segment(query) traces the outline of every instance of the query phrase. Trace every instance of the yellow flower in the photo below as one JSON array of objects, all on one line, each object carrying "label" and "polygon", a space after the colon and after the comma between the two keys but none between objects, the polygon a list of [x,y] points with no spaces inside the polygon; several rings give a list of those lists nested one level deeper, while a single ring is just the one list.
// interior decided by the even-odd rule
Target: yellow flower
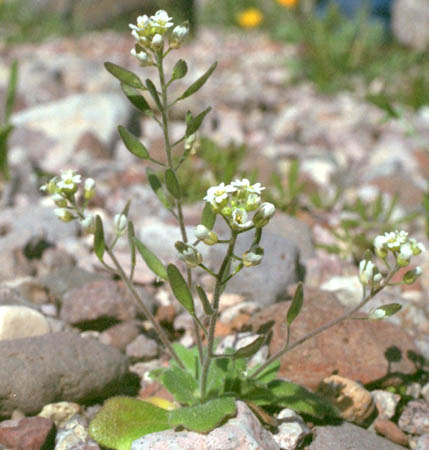
[{"label": "yellow flower", "polygon": [[298,2],[298,0],[277,0],[277,1],[279,4],[288,8],[292,8],[296,6]]},{"label": "yellow flower", "polygon": [[258,26],[262,22],[263,18],[262,12],[255,8],[248,8],[237,15],[236,20],[239,25],[244,28],[253,28]]}]

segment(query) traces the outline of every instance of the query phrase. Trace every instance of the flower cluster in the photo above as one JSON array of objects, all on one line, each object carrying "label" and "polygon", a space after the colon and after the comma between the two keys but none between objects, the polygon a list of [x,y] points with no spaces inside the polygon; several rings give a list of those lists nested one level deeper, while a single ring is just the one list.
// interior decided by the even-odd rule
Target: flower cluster
[{"label": "flower cluster", "polygon": [[[409,237],[407,232],[402,230],[398,230],[377,236],[374,240],[374,248],[377,255],[387,264],[387,260],[389,253],[394,257],[396,271],[400,268],[406,267],[410,264],[411,258],[425,251],[425,247],[414,239]],[[368,257],[361,261],[359,267],[359,277],[361,282],[364,286],[377,287],[381,282],[383,277],[377,268],[374,262]],[[421,275],[422,271],[421,267],[418,267],[405,273],[402,282],[406,284],[412,284]]]},{"label": "flower cluster", "polygon": [[[248,179],[236,180],[227,185],[223,183],[208,189],[207,194],[203,199],[212,206],[214,212],[222,215],[228,222],[233,230],[240,231],[244,231],[254,227],[261,228],[266,225],[274,214],[276,208],[270,203],[266,202],[261,204],[261,193],[265,188],[259,183],[251,185]],[[249,219],[248,213],[255,210],[255,213],[252,220]]]},{"label": "flower cluster", "polygon": [[[137,24],[130,24],[129,26],[132,30],[131,34],[137,41],[135,47],[131,50],[131,54],[137,58],[143,66],[153,65],[154,61],[151,53],[155,52],[162,51],[164,47],[165,35],[174,25],[170,16],[163,10],[159,10],[152,16],[143,15],[137,18]],[[180,47],[189,33],[189,27],[187,23],[175,27],[169,35],[169,42],[170,48],[176,49]]]},{"label": "flower cluster", "polygon": [[60,177],[57,176],[53,178],[39,189],[49,194],[57,207],[54,211],[55,215],[61,220],[65,222],[69,222],[78,219],[82,227],[87,233],[95,233],[95,217],[91,214],[84,211],[87,202],[94,197],[96,184],[92,178],[87,178],[84,183],[83,188],[83,207],[79,208],[76,197],[79,187],[82,183],[82,176],[73,170],[63,170]]}]

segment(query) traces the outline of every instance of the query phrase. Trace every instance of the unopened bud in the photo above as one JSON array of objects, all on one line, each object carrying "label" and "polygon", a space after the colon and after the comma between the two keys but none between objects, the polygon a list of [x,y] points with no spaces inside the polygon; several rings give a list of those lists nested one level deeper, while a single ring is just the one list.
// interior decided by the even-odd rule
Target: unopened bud
[{"label": "unopened bud", "polygon": [[259,265],[263,259],[264,251],[261,247],[257,247],[253,249],[252,249],[247,252],[243,253],[242,258],[242,259],[244,266],[249,267]]},{"label": "unopened bud", "polygon": [[218,239],[218,237],[216,233],[210,230],[206,227],[201,224],[194,228],[194,234],[196,238],[202,241],[206,244],[209,245],[213,245],[217,243]]},{"label": "unopened bud", "polygon": [[193,246],[180,241],[179,241],[174,244],[179,253],[179,259],[183,261],[189,268],[193,268],[201,264],[202,260],[202,256],[200,252]]},{"label": "unopened bud", "polygon": [[126,230],[127,229],[128,221],[126,216],[122,214],[116,214],[113,221],[115,234],[119,236],[123,234]]},{"label": "unopened bud", "polygon": [[54,213],[58,218],[64,222],[69,222],[73,220],[74,218],[73,214],[68,210],[63,208],[56,208],[55,210],[54,208]]},{"label": "unopened bud", "polygon": [[422,268],[419,266],[418,265],[415,269],[408,271],[405,274],[402,281],[405,284],[412,284],[419,278],[422,273]]},{"label": "unopened bud", "polygon": [[189,24],[186,22],[183,24],[175,27],[172,32],[170,39],[170,47],[174,49],[176,49],[180,47],[183,43],[189,33]]},{"label": "unopened bud", "polygon": [[154,35],[151,42],[151,47],[156,50],[159,50],[163,48],[164,41],[162,35],[157,33],[157,34]]},{"label": "unopened bud", "polygon": [[84,187],[84,198],[87,200],[89,200],[93,198],[95,194],[95,188],[96,184],[94,179],[90,178],[86,179]]},{"label": "unopened bud", "polygon": [[52,195],[52,200],[54,201],[55,205],[59,207],[59,208],[63,208],[67,206],[67,201],[64,197],[57,193],[56,193]]},{"label": "unopened bud", "polygon": [[275,208],[273,204],[268,202],[265,202],[260,205],[255,214],[253,218],[253,222],[255,226],[255,227],[260,228],[264,227],[269,221],[274,214],[275,212]]}]

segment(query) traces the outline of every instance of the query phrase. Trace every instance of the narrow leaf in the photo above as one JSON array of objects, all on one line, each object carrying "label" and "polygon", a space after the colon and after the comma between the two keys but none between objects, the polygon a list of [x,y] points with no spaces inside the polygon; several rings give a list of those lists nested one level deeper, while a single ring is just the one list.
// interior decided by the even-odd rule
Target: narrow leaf
[{"label": "narrow leaf", "polygon": [[216,213],[214,212],[212,207],[210,203],[206,202],[202,213],[201,224],[203,224],[207,229],[212,230],[216,220]]},{"label": "narrow leaf", "polygon": [[161,182],[156,174],[149,168],[147,168],[146,173],[148,180],[150,186],[161,202],[167,209],[170,209],[171,207],[170,203],[167,198],[164,191],[163,191]]},{"label": "narrow leaf", "polygon": [[201,433],[206,433],[210,431],[223,421],[226,417],[234,415],[236,412],[236,407],[234,399],[230,397],[211,399],[205,403],[195,406],[179,408],[169,412],[169,422],[172,427],[182,426],[187,429]]},{"label": "narrow leaf", "polygon": [[149,159],[150,157],[149,153],[145,146],[141,143],[139,139],[125,128],[122,126],[118,126],[118,131],[122,140],[127,148],[131,153],[139,158],[144,159]]},{"label": "narrow leaf", "polygon": [[183,99],[188,97],[196,92],[204,85],[215,69],[217,65],[217,62],[216,62],[212,64],[212,65],[204,74],[188,87],[179,99]]},{"label": "narrow leaf", "polygon": [[[264,383],[268,383],[276,378],[278,372],[280,367],[280,362],[279,360],[275,360],[267,367],[255,378],[256,380]],[[253,371],[255,371],[261,366],[259,365],[255,367]],[[252,374],[252,372],[250,372],[250,377]]]},{"label": "narrow leaf", "polygon": [[8,139],[10,135],[14,128],[12,125],[7,125],[0,129],[0,173],[7,181],[10,178],[8,160]]},{"label": "narrow leaf", "polygon": [[209,107],[205,109],[205,110],[195,117],[190,116],[192,117],[187,121],[187,126],[185,134],[187,138],[188,137],[196,132],[200,127],[206,115],[210,112],[211,108],[212,107]]},{"label": "narrow leaf", "polygon": [[181,59],[176,62],[176,63],[173,69],[172,76],[172,80],[177,80],[183,78],[186,74],[188,69],[187,66],[186,62]]},{"label": "narrow leaf", "polygon": [[150,79],[146,79],[146,86],[148,90],[155,102],[157,106],[160,111],[163,109],[157,90],[154,84]]},{"label": "narrow leaf", "polygon": [[128,200],[123,209],[121,212],[121,215],[123,215],[127,217],[128,217],[129,209],[131,204],[131,200]]},{"label": "narrow leaf", "polygon": [[150,403],[129,397],[113,397],[107,400],[91,422],[89,428],[89,436],[104,447],[112,448],[118,450],[130,450],[133,441],[147,434],[168,429],[170,428],[168,418],[169,412]]},{"label": "narrow leaf", "polygon": [[292,301],[287,313],[287,323],[289,327],[299,314],[301,310],[303,303],[303,287],[301,281],[298,285],[296,290]]},{"label": "narrow leaf", "polygon": [[169,392],[174,396],[175,400],[180,403],[188,405],[193,404],[197,401],[197,394],[199,391],[199,385],[197,381],[189,372],[179,368],[180,367],[171,367],[164,372],[160,381]]},{"label": "narrow leaf", "polygon": [[211,306],[206,293],[203,288],[199,285],[196,285],[196,290],[199,297],[204,310],[205,314],[209,315],[213,315],[213,310]]},{"label": "narrow leaf", "polygon": [[257,353],[262,346],[264,342],[265,338],[264,336],[258,336],[254,341],[247,345],[239,349],[233,354],[233,358],[236,359],[244,358],[248,358],[252,356]]},{"label": "narrow leaf", "polygon": [[181,196],[180,186],[174,171],[170,168],[166,170],[165,175],[165,180],[166,186],[169,192],[178,200]]},{"label": "narrow leaf", "polygon": [[16,59],[12,64],[10,70],[10,74],[6,97],[5,114],[5,123],[8,123],[12,113],[13,107],[15,100],[16,91],[18,78],[18,63]]},{"label": "narrow leaf", "polygon": [[173,293],[179,302],[184,306],[186,310],[192,314],[195,314],[194,303],[193,298],[190,290],[185,280],[180,272],[174,264],[169,264],[167,267],[167,272],[168,280],[172,289]]},{"label": "narrow leaf", "polygon": [[145,246],[141,241],[134,237],[133,240],[135,244],[137,249],[148,267],[153,272],[160,278],[164,280],[168,280],[167,273],[165,267],[158,257]]},{"label": "narrow leaf", "polygon": [[121,88],[124,93],[131,103],[140,111],[146,114],[149,110],[150,112],[150,107],[143,95],[142,95],[134,88],[122,82],[121,83]]},{"label": "narrow leaf", "polygon": [[94,251],[96,255],[100,261],[103,261],[103,257],[105,248],[104,231],[102,221],[99,215],[96,215],[96,228],[94,238]]},{"label": "narrow leaf", "polygon": [[130,247],[131,257],[131,270],[130,279],[134,278],[133,277],[134,271],[136,264],[136,249],[135,240],[134,242],[135,235],[134,226],[132,221],[128,221],[128,228],[127,226],[128,234],[128,242]]},{"label": "narrow leaf", "polygon": [[140,89],[144,89],[144,85],[138,76],[132,72],[111,62],[105,62],[104,65],[105,67],[112,75],[123,83],[134,88]]}]

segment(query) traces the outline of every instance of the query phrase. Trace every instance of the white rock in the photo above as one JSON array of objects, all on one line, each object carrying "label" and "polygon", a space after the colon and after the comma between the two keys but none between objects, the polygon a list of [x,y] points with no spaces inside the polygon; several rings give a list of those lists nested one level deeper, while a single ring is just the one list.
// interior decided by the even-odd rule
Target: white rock
[{"label": "white rock", "polygon": [[324,290],[335,293],[339,301],[345,306],[355,306],[361,301],[363,292],[363,288],[357,276],[335,276],[330,279],[321,285],[321,289]]},{"label": "white rock", "polygon": [[278,432],[273,436],[275,441],[278,443],[282,450],[295,450],[304,438],[311,433],[311,431],[300,416],[290,409],[286,408],[281,411],[278,416],[278,420],[282,422],[278,427]]},{"label": "white rock", "polygon": [[0,341],[5,340],[16,339],[47,334],[51,331],[47,319],[42,314],[35,310],[24,306],[16,306],[6,305],[4,306],[0,306]]}]

